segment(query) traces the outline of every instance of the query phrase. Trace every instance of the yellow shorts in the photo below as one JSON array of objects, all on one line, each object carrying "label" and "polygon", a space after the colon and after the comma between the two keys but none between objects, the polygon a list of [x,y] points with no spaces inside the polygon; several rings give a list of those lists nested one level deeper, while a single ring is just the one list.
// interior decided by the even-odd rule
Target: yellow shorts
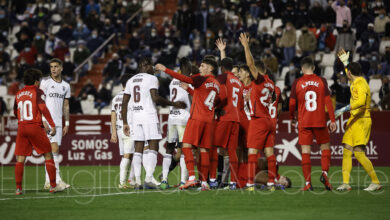
[{"label": "yellow shorts", "polygon": [[353,147],[361,145],[365,145],[368,143],[370,136],[372,123],[371,118],[354,118],[352,117],[348,120],[345,133],[343,137],[342,143],[345,144],[349,145]]}]

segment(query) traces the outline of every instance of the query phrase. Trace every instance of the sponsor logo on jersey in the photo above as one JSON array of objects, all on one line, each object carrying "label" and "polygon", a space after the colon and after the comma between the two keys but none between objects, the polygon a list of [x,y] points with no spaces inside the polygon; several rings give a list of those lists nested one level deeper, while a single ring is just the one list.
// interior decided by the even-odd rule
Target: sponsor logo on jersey
[{"label": "sponsor logo on jersey", "polygon": [[138,82],[142,82],[144,80],[141,78],[135,78],[137,79],[133,79],[134,84],[135,83]]},{"label": "sponsor logo on jersey", "polygon": [[134,106],[133,109],[133,111],[139,111],[144,110],[143,107],[144,106]]},{"label": "sponsor logo on jersey", "polygon": [[65,96],[65,94],[53,93],[49,93],[49,97],[55,98],[59,98],[63,99]]},{"label": "sponsor logo on jersey", "polygon": [[170,113],[170,115],[181,115],[180,110],[171,110]]}]

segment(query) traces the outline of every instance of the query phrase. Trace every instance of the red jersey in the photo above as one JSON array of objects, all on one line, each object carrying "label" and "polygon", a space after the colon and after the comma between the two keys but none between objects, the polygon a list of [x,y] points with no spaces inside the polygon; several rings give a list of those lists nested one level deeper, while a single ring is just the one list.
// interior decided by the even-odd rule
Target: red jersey
[{"label": "red jersey", "polygon": [[274,90],[274,83],[269,79],[267,75],[265,76],[259,74],[257,80],[253,81],[250,96],[251,102],[250,100],[251,110],[251,117],[264,118],[270,118],[269,110],[269,106],[272,98],[272,94]]},{"label": "red jersey", "polygon": [[42,119],[42,113],[50,125],[50,126],[55,127],[55,125],[53,121],[49,111],[47,108],[45,103],[42,98],[44,95],[43,91],[38,88],[34,85],[26,86],[17,92],[15,97],[14,112],[15,116],[17,116],[18,120],[18,125],[22,125],[33,124],[43,126]]},{"label": "red jersey", "polygon": [[221,91],[225,86],[226,90],[226,94],[227,102],[225,106],[223,107],[224,113],[225,111],[224,115],[219,118],[220,121],[229,121],[240,122],[239,108],[238,105],[243,102],[242,101],[242,84],[237,77],[235,77],[233,73],[229,72],[223,74],[218,76],[217,79],[221,86]]},{"label": "red jersey", "polygon": [[298,103],[298,123],[299,127],[326,127],[325,105],[328,107],[329,116],[333,122],[335,121],[333,108],[330,97],[330,93],[328,88],[327,81],[322,77],[312,74],[310,75],[305,75],[295,80],[293,84],[291,89],[290,100],[290,116],[293,120],[294,116],[296,100]]},{"label": "red jersey", "polygon": [[197,74],[190,77],[177,73],[170,69],[166,69],[166,73],[179,80],[186,83],[192,84],[194,87],[193,98],[191,107],[190,112],[190,119],[208,122],[212,122],[214,119],[215,104],[217,99],[219,99],[220,89],[220,84],[213,75],[201,76]]},{"label": "red jersey", "polygon": [[279,87],[275,86],[275,92],[276,100],[270,105],[270,109],[269,110],[270,116],[275,124],[277,123],[277,119],[278,117],[277,113],[278,109],[278,104],[280,99],[281,91]]},{"label": "red jersey", "polygon": [[243,84],[242,91],[242,95],[240,113],[240,120],[243,121],[249,121],[251,118],[250,105],[250,101],[246,101],[245,98],[247,94],[251,91],[251,86],[252,84],[248,85],[250,86],[244,86]]}]

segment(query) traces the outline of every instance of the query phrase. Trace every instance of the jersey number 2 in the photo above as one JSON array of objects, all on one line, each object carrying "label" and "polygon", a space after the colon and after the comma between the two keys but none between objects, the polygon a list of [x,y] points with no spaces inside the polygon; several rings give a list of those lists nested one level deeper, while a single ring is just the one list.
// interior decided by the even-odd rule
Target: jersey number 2
[{"label": "jersey number 2", "polygon": [[18,108],[20,111],[20,121],[26,120],[28,121],[33,119],[32,108],[32,102],[30,100],[26,100],[26,101],[18,103]]}]

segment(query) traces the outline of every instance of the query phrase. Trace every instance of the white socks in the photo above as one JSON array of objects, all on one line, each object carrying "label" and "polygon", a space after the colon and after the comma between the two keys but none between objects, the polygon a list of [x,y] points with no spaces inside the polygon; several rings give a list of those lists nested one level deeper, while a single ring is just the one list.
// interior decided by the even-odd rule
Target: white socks
[{"label": "white socks", "polygon": [[184,158],[184,154],[182,154],[180,158],[181,175],[181,182],[184,182],[185,183],[188,177],[188,171],[186,167],[185,159]]},{"label": "white socks", "polygon": [[[53,159],[55,164],[56,172],[56,183],[60,183],[58,182],[62,181],[60,174],[59,163],[59,153],[53,153]],[[45,182],[50,182],[48,174],[46,170],[46,166],[45,168],[46,178]]]},{"label": "white socks", "polygon": [[230,168],[229,165],[229,156],[225,156],[223,157],[224,161],[224,164],[222,176],[222,183],[228,183],[229,181]]},{"label": "white socks", "polygon": [[142,157],[142,153],[135,152],[133,156],[132,167],[133,168],[134,166],[134,173],[136,181],[136,184],[141,185],[141,171]]},{"label": "white socks", "polygon": [[167,181],[168,178],[169,168],[172,161],[172,155],[170,154],[165,154],[163,155],[162,172],[162,179],[163,181]]},{"label": "white socks", "polygon": [[120,184],[125,184],[126,182],[126,178],[128,167],[130,163],[130,159],[122,157],[122,159],[120,163]]},{"label": "white socks", "polygon": [[132,166],[131,165],[130,172],[128,180],[130,182],[134,182],[135,181],[134,177],[135,179],[134,167]]},{"label": "white socks", "polygon": [[[146,172],[146,174],[145,181],[148,182],[152,181],[153,177],[153,176],[157,162],[157,151],[151,150],[150,149],[147,155],[146,160],[147,161],[143,161]],[[145,165],[145,164],[147,164],[146,168]]]}]

